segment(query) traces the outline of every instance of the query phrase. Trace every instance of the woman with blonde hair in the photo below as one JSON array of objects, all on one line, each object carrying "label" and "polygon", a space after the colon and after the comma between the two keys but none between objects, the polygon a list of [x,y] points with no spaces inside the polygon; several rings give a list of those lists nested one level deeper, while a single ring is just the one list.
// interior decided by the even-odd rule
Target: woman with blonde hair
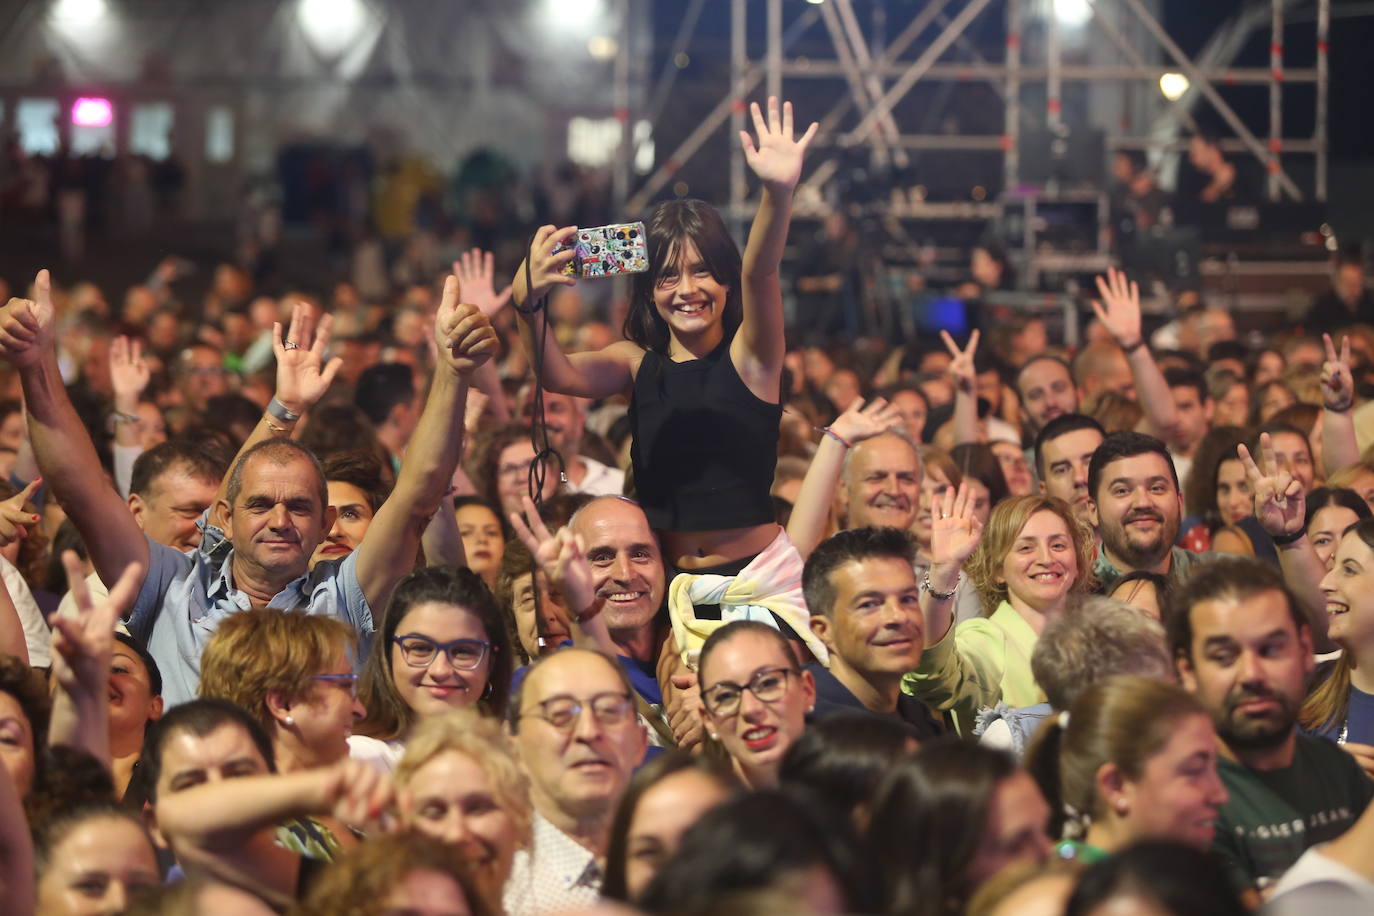
[{"label": "woman with blonde hair", "polygon": [[1171,841],[1204,850],[1211,846],[1218,810],[1229,798],[1216,769],[1219,743],[1209,714],[1193,695],[1173,684],[1147,677],[1121,674],[1090,686],[1080,693],[1067,712],[1045,724],[1032,745],[1027,766],[1064,825],[1059,857],[1093,864],[1134,843],[1147,840]]},{"label": "woman with blonde hair", "polygon": [[[355,722],[366,713],[359,701],[351,660],[357,642],[353,629],[338,619],[296,611],[251,609],[234,613],[221,622],[202,654],[199,693],[202,698],[228,700],[248,712],[268,734],[279,774],[332,766],[350,755],[348,743]],[[295,851],[331,858],[353,843],[353,835],[345,826],[326,817],[291,820],[279,832],[279,840]]]},{"label": "woman with blonde hair", "polygon": [[416,832],[426,834],[455,847],[466,864],[477,889],[493,909],[498,911],[503,886],[509,876],[516,848],[528,845],[532,819],[528,780],[499,724],[470,710],[458,710],[424,719],[414,731],[395,773],[402,825]]},{"label": "woman with blonde hair", "polygon": [[[1012,707],[1029,706],[1046,700],[1031,671],[1031,653],[1046,622],[1062,613],[1071,595],[1087,592],[1092,585],[1093,539],[1066,503],[1056,498],[1035,495],[1010,498],[994,507],[985,530],[975,517],[967,485],[944,492],[932,522],[931,567],[921,581],[926,647],[917,670],[904,678],[903,689],[935,708],[951,711],[961,734],[971,734],[979,710],[1002,702]],[[952,606],[962,567],[977,590],[986,616],[953,624]]]}]

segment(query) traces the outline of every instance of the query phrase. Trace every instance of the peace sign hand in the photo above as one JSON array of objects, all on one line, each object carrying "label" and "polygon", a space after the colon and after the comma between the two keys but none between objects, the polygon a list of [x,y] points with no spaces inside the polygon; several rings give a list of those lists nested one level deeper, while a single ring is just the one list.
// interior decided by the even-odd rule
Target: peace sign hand
[{"label": "peace sign hand", "polygon": [[942,495],[937,497],[932,508],[931,562],[932,567],[954,568],[961,567],[977,548],[982,536],[983,526],[973,513],[973,501],[967,483],[961,483],[957,490],[947,487]]},{"label": "peace sign hand", "polygon": [[1353,377],[1350,366],[1350,341],[1348,337],[1343,338],[1340,354],[1337,355],[1331,336],[1323,333],[1323,340],[1326,358],[1321,371],[1321,383],[1324,408],[1337,414],[1349,411],[1353,405],[1355,395]]},{"label": "peace sign hand", "polygon": [[514,530],[544,572],[551,586],[559,590],[573,613],[574,619],[580,624],[584,624],[599,613],[604,603],[597,598],[592,571],[583,547],[569,527],[565,526],[554,535],[549,532],[530,497],[526,495],[521,498],[525,519],[517,513],[510,513],[509,517]]},{"label": "peace sign hand", "polygon": [[62,688],[69,693],[80,693],[86,698],[98,697],[104,703],[113,651],[115,626],[123,612],[131,606],[142,583],[144,566],[134,562],[126,568],[107,595],[97,601],[90,593],[81,561],[74,551],[64,551],[61,558],[76,607],[74,616],[56,613],[48,617],[53,629],[53,672]]},{"label": "peace sign hand", "polygon": [[0,547],[7,546],[28,536],[29,530],[41,520],[41,516],[29,512],[25,507],[41,483],[41,478],[35,478],[18,493],[0,503]]},{"label": "peace sign hand", "polygon": [[1142,339],[1142,323],[1139,288],[1137,283],[1128,280],[1125,273],[1114,268],[1109,268],[1107,275],[1096,277],[1096,284],[1102,301],[1092,300],[1092,307],[1098,319],[1123,349],[1133,349]]},{"label": "peace sign hand", "polygon": [[947,371],[959,392],[971,395],[975,392],[976,372],[974,359],[980,338],[980,331],[976,329],[970,335],[967,346],[961,350],[946,330],[941,331],[941,338],[950,354],[952,359]]},{"label": "peace sign hand", "polygon": [[1293,534],[1303,529],[1305,518],[1305,496],[1301,481],[1292,475],[1291,470],[1279,463],[1269,433],[1261,435],[1260,446],[1262,467],[1257,465],[1245,445],[1239,445],[1237,451],[1254,496],[1255,516],[1266,532],[1275,537]]},{"label": "peace sign hand", "polygon": [[758,103],[751,103],[750,112],[758,139],[757,148],[747,131],[740,131],[740,139],[748,164],[766,187],[789,191],[794,188],[800,177],[804,153],[820,126],[814,121],[800,139],[793,139],[793,116],[791,102],[783,102],[780,114],[778,98],[770,96],[768,100],[768,114],[766,123]]}]

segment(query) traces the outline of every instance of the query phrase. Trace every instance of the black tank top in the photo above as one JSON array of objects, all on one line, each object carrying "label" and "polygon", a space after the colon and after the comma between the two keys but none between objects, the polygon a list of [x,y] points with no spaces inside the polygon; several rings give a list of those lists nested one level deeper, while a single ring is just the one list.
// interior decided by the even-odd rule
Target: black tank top
[{"label": "black tank top", "polygon": [[672,531],[703,531],[749,527],[774,521],[770,489],[773,481],[782,406],[759,399],[738,375],[729,354],[728,338],[703,358],[678,363],[647,350],[636,374],[629,414],[633,431],[632,458],[636,497],[654,529]]}]

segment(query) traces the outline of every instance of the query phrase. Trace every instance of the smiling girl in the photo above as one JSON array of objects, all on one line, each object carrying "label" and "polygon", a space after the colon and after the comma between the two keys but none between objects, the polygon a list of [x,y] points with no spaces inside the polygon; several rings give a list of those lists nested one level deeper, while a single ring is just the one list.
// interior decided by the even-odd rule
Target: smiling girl
[{"label": "smiling girl", "polygon": [[[800,559],[775,522],[770,496],[781,416],[781,377],[785,348],[779,266],[787,236],[793,190],[801,174],[803,156],[818,127],[815,123],[799,138],[794,138],[792,106],[770,97],[766,116],[756,103],[750,107],[758,141],[740,134],[747,162],[762,184],[760,201],[742,258],[717,210],[699,200],[673,200],[659,205],[646,224],[649,270],[635,276],[624,340],[598,351],[565,355],[548,327],[544,338],[544,386],[552,392],[600,400],[618,394],[630,397],[635,495],[659,536],[666,560],[680,571],[737,576],[762,554],[794,564],[799,606]],[[553,287],[577,282],[562,272],[574,254],[556,249],[573,238],[577,227],[543,226],[533,238],[528,262],[516,272],[513,299],[518,308],[539,300]],[[533,351],[534,315],[521,325],[527,352]],[[764,596],[788,590],[775,579],[761,583]]]}]

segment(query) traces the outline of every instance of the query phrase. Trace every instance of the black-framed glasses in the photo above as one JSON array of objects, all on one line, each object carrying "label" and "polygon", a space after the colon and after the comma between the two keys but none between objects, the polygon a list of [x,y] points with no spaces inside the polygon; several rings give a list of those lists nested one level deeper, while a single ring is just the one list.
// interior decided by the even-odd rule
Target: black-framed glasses
[{"label": "black-framed glasses", "polygon": [[622,725],[634,715],[634,702],[629,693],[605,692],[597,694],[586,700],[582,700],[569,696],[556,696],[535,704],[534,709],[523,712],[521,716],[533,716],[543,719],[555,728],[565,732],[573,728],[585,709],[589,709],[595,719],[600,725],[608,727]]},{"label": "black-framed glasses", "polygon": [[722,718],[732,716],[739,712],[744,691],[750,691],[760,702],[771,703],[780,700],[788,691],[790,677],[799,673],[794,669],[785,666],[758,670],[745,686],[727,681],[718,683],[702,692],[702,700],[707,710],[714,716]]},{"label": "black-framed glasses", "polygon": [[357,699],[357,689],[358,675],[351,673],[346,674],[333,674],[315,675],[311,679],[339,686],[348,691],[352,698]]},{"label": "black-framed glasses", "polygon": [[460,639],[445,643],[440,643],[418,634],[408,634],[392,638],[393,642],[400,647],[403,660],[411,667],[424,668],[432,664],[440,652],[446,653],[450,665],[457,670],[472,670],[480,666],[489,651],[493,651],[491,644],[480,640]]}]

